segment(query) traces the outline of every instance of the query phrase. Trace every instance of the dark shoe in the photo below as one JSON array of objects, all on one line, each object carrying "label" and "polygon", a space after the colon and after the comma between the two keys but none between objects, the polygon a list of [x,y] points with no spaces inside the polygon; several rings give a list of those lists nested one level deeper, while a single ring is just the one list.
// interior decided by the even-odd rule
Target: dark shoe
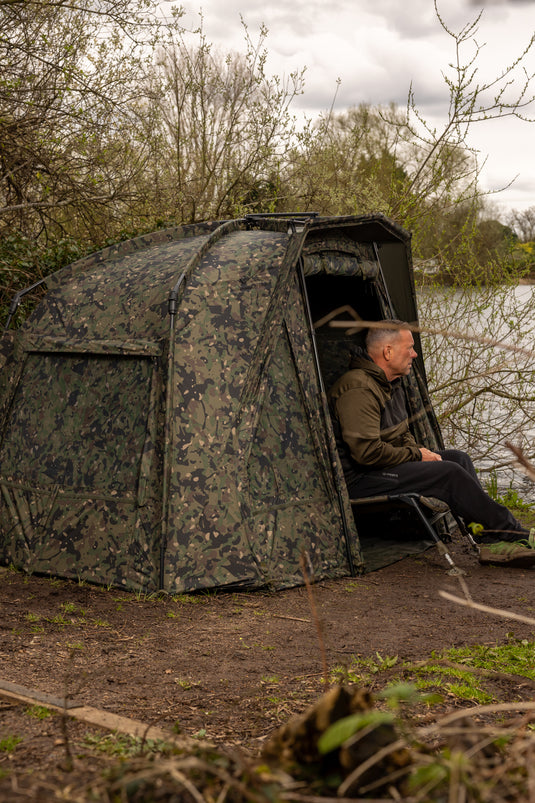
[{"label": "dark shoe", "polygon": [[502,541],[494,543],[482,544],[480,546],[479,562],[484,565],[488,564],[513,567],[527,568],[535,566],[535,530],[530,530],[529,539],[513,542]]},{"label": "dark shoe", "polygon": [[440,499],[433,497],[420,496],[419,499],[420,503],[430,510],[435,513],[445,513],[449,511],[449,506],[447,503]]}]

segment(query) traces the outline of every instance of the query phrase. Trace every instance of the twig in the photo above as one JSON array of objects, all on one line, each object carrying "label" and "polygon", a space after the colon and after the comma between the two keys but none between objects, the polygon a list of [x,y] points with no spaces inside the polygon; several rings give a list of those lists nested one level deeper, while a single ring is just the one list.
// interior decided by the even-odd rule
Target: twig
[{"label": "twig", "polygon": [[457,604],[487,613],[499,616],[503,618],[516,620],[531,625],[535,625],[535,619],[511,612],[500,609],[493,608],[482,604],[473,602],[471,599],[463,599],[443,590],[439,590],[439,595],[444,598]]},{"label": "twig", "polygon": [[525,474],[533,481],[535,481],[535,467],[525,456],[522,449],[514,445],[510,442],[506,440],[505,445],[514,454],[517,459],[519,467],[523,469]]},{"label": "twig", "polygon": [[483,705],[457,711],[447,715],[433,725],[424,727],[423,732],[432,732],[460,719],[493,713],[498,713],[510,711],[526,711],[535,713],[535,701],[523,702],[518,702],[502,703]]},{"label": "twig", "polygon": [[312,620],[308,619],[279,614],[273,614],[273,618],[279,618],[289,620],[302,622],[306,623],[310,623],[311,621]]},{"label": "twig", "polygon": [[307,565],[307,559],[310,564],[310,559],[307,553],[303,551],[300,557],[300,565],[308,595],[313,619],[316,627],[321,654],[322,658],[325,689],[328,689],[329,685],[328,669],[325,645],[321,625],[316,606]]},{"label": "twig", "polygon": [[357,798],[353,797],[349,798],[343,797],[328,797],[288,792],[284,792],[280,795],[280,799],[286,801],[294,801],[297,803],[358,803],[359,800],[365,803],[392,803],[392,797],[386,798]]},{"label": "twig", "polygon": [[[508,352],[523,354],[530,357],[534,356],[533,349],[514,345],[512,344],[496,342],[495,338],[466,333],[461,332],[442,327],[433,327],[426,325],[418,326],[420,325],[406,324],[411,332],[435,335],[447,335],[452,338],[461,340],[477,342],[482,345],[486,345],[493,346]],[[349,324],[356,331],[364,328],[385,329],[391,329],[392,325],[383,321],[360,321],[358,327],[352,322],[348,321],[346,322],[339,322],[343,325]],[[337,321],[331,324],[336,327],[340,325]]]},{"label": "twig", "polygon": [[390,743],[375,752],[374,754],[364,761],[349,774],[339,786],[338,791],[341,796],[344,796],[345,792],[349,791],[356,786],[357,781],[372,767],[382,761],[385,757],[398,750],[406,748],[406,742],[403,738]]}]

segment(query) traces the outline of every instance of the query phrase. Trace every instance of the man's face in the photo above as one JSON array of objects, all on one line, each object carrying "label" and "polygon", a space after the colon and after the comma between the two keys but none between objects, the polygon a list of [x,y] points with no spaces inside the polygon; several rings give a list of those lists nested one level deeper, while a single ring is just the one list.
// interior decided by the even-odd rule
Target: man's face
[{"label": "man's face", "polygon": [[410,373],[413,361],[417,354],[414,348],[414,341],[412,333],[407,329],[401,329],[396,337],[390,345],[386,347],[389,351],[388,370],[390,381],[401,376],[406,376]]}]

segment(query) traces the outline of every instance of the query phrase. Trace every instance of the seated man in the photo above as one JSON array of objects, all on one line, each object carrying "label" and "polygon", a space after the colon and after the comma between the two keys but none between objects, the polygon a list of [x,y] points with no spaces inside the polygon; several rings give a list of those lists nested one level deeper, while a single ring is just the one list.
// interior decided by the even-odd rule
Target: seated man
[{"label": "seated man", "polygon": [[418,445],[410,431],[401,377],[408,375],[415,357],[414,340],[408,324],[401,321],[387,320],[382,328],[369,328],[366,338],[366,350],[357,347],[352,358],[349,371],[338,380],[328,394],[334,428],[350,498],[355,498],[392,493],[414,492],[443,500],[466,524],[479,523],[484,529],[477,539],[480,543],[480,562],[523,567],[535,565],[535,550],[532,536],[507,508],[491,499],[481,486],[470,457],[462,451],[453,449],[435,452]]}]

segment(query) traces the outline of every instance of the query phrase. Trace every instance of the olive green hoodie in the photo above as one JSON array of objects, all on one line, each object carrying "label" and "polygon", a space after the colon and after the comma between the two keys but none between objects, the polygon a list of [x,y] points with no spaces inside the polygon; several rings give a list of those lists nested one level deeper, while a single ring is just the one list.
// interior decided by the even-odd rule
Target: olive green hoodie
[{"label": "olive green hoodie", "polygon": [[341,377],[330,390],[329,399],[335,430],[341,454],[344,471],[353,480],[363,471],[398,465],[405,462],[422,460],[419,447],[409,429],[404,393],[401,380],[388,381],[383,370],[372,361],[365,351],[360,348],[351,361],[351,369]]}]

